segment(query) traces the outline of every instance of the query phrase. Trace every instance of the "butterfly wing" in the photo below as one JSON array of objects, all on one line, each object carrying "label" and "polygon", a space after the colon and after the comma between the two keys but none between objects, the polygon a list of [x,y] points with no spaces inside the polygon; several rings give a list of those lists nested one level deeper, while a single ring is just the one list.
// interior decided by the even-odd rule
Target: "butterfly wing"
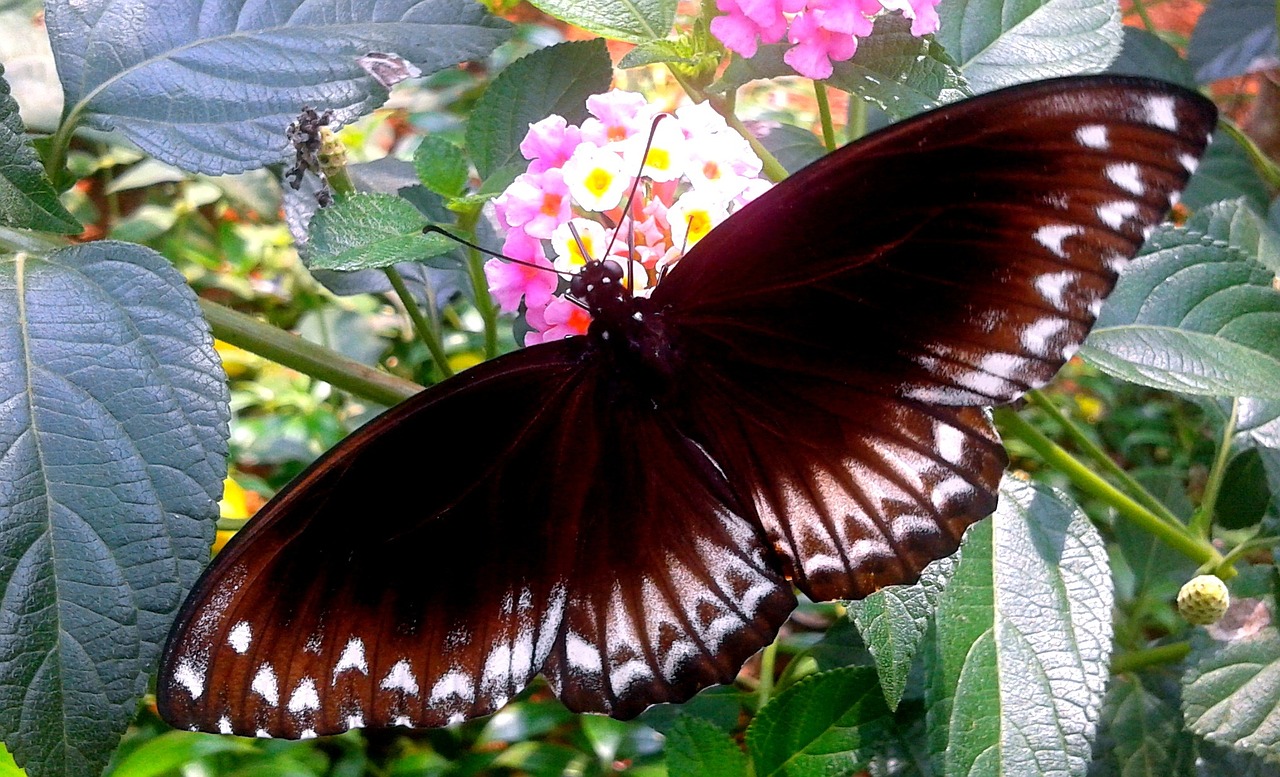
[{"label": "butterfly wing", "polygon": [[1128,78],[1070,78],[1005,89],[905,121],[820,159],[740,210],[693,248],[651,295],[673,328],[688,371],[683,390],[690,398],[689,432],[743,489],[798,587],[818,599],[861,596],[884,585],[914,580],[923,563],[956,549],[962,527],[990,513],[1004,459],[989,423],[975,407],[1006,402],[1048,382],[1084,340],[1118,274],[1185,184],[1215,123],[1215,107],[1197,95],[1164,83]]},{"label": "butterfly wing", "polygon": [[599,363],[583,359],[583,338],[530,348],[473,368],[441,388],[422,393],[359,430],[284,490],[213,562],[181,611],[165,651],[157,691],[160,713],[174,726],[224,733],[294,738],[337,733],[353,727],[435,726],[495,711],[545,666],[565,701],[576,708],[631,716],[655,701],[684,699],[706,684],[730,680],[746,657],[770,640],[795,603],[790,589],[773,569],[759,535],[708,460],[650,407],[621,398]]}]

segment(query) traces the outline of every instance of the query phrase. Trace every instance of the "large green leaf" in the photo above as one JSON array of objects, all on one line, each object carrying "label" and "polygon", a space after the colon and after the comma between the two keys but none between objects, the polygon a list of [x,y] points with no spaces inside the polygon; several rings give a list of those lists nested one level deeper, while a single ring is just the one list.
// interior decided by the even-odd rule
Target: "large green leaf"
[{"label": "large green leaf", "polygon": [[638,43],[665,38],[673,25],[677,4],[676,0],[581,0],[531,0],[532,4],[547,14],[602,36]]},{"label": "large green leaf", "polygon": [[896,709],[905,689],[910,668],[928,627],[938,599],[954,572],[960,556],[959,552],[933,562],[922,571],[920,581],[913,585],[887,587],[859,601],[847,603],[848,611],[875,659],[879,679],[887,702],[891,708]]},{"label": "large green leaf", "polygon": [[0,64],[0,225],[58,233],[79,233],[82,228],[73,216],[63,207],[34,150],[26,140],[17,102],[11,97],[8,83],[4,76],[4,67]]},{"label": "large green leaf", "polygon": [[132,717],[179,602],[208,558],[225,470],[228,413],[225,377],[194,296],[180,274],[155,252],[135,245],[105,241],[61,250],[43,258],[21,255],[0,262],[0,446],[0,548],[0,729],[10,750],[32,775],[97,775]]},{"label": "large green leaf", "polygon": [[1275,723],[1280,717],[1280,634],[1272,623],[1255,632],[1218,641],[1201,632],[1193,642],[1194,648],[1183,683],[1183,711],[1187,727],[1214,743],[1244,749],[1274,760],[1280,760],[1280,728]]},{"label": "large green leaf", "polygon": [[398,54],[428,74],[462,61],[485,56],[507,37],[508,25],[471,0],[282,0],[278,2],[209,4],[196,0],[152,0],[122,3],[105,0],[49,3],[47,22],[66,98],[66,116],[87,117],[94,126],[118,129],[153,156],[187,170],[216,174],[237,172],[280,161],[286,156],[285,128],[305,105],[333,111],[338,122],[347,122],[374,109],[386,99],[387,91],[358,61],[372,51]]},{"label": "large green leaf", "polygon": [[1190,40],[1187,54],[1197,80],[1201,83],[1242,75],[1269,67],[1280,53],[1277,38],[1277,9],[1274,0],[1212,0],[1199,18]]},{"label": "large green leaf", "polygon": [[1083,512],[1050,488],[1006,478],[995,515],[969,529],[959,566],[938,603],[935,626],[925,644],[926,686],[930,748],[939,775],[1020,774],[1082,774],[1089,760],[1107,676],[1112,643],[1112,587],[1104,543]]},{"label": "large green leaf", "polygon": [[748,764],[746,756],[730,735],[706,719],[681,714],[666,735],[666,758],[670,777],[745,777],[748,773]]},{"label": "large green leaf", "polygon": [[1266,210],[1270,197],[1268,188],[1245,150],[1234,137],[1222,130],[1213,135],[1213,141],[1207,149],[1182,198],[1183,202],[1192,209],[1199,209],[1222,200],[1233,199],[1244,196],[1252,206],[1260,212]]},{"label": "large green leaf", "polygon": [[1271,262],[1272,244],[1263,238],[1262,222],[1240,202],[1226,202],[1201,211],[1183,227],[1160,226],[1122,276],[1081,353],[1089,360],[1112,375],[1153,387],[1196,395],[1280,399],[1280,294],[1271,286],[1275,272],[1258,258]]},{"label": "large green leaf", "polygon": [[1194,77],[1186,61],[1179,52],[1154,33],[1126,25],[1123,29],[1123,44],[1120,54],[1107,69],[1107,73],[1155,78],[1177,84],[1190,89],[1196,89]]},{"label": "large green leaf", "polygon": [[754,764],[756,777],[818,777],[837,774],[853,774],[866,767],[882,743],[889,737],[894,725],[892,714],[885,705],[873,671],[860,667],[847,667],[805,677],[776,697],[760,711],[747,730],[747,744]]},{"label": "large green leaf", "polygon": [[938,7],[941,24],[937,39],[960,65],[961,70],[975,92],[984,92],[1019,83],[1061,76],[1102,72],[1121,51],[1123,37],[1118,0],[944,0]]},{"label": "large green leaf", "polygon": [[[954,62],[931,37],[915,37],[910,34],[910,22],[896,13],[877,17],[872,35],[861,40],[857,51],[850,61],[833,63],[834,71],[827,83],[866,100],[896,118],[903,118],[972,94]],[[732,90],[752,80],[795,75],[795,71],[782,60],[788,44],[762,45],[754,57],[747,59],[735,55],[721,79],[710,88],[716,91]]]},{"label": "large green leaf", "polygon": [[490,85],[476,105],[468,121],[466,136],[467,148],[479,174],[485,181],[485,189],[491,191],[504,187],[520,173],[527,164],[518,151],[530,125],[552,114],[562,115],[571,125],[581,123],[587,116],[585,102],[587,97],[608,90],[612,77],[612,66],[604,40],[596,40],[563,43],[534,52],[511,64]]}]

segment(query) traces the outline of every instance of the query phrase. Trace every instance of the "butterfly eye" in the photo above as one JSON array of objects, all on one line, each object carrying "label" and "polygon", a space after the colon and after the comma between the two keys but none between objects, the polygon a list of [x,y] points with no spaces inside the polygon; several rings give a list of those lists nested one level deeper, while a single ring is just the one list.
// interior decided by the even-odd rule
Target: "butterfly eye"
[{"label": "butterfly eye", "polygon": [[613,260],[604,260],[601,265],[602,274],[604,282],[617,282],[621,280],[623,276],[623,270],[620,264]]}]

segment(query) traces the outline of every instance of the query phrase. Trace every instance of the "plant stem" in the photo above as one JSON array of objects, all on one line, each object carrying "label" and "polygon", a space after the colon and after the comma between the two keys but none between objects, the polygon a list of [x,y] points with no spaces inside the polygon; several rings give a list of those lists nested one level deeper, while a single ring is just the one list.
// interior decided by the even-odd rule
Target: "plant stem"
[{"label": "plant stem", "polygon": [[1171,644],[1126,652],[1113,657],[1111,664],[1111,674],[1119,674],[1135,671],[1144,668],[1165,665],[1180,662],[1190,653],[1191,647],[1189,642],[1180,642]]},{"label": "plant stem", "polygon": [[1219,120],[1224,131],[1240,144],[1245,151],[1256,170],[1272,189],[1280,188],[1280,166],[1267,155],[1239,126],[1229,119],[1224,117]]},{"label": "plant stem", "polygon": [[[486,360],[498,355],[497,332],[498,311],[489,292],[487,280],[484,271],[484,259],[480,252],[467,246],[467,268],[473,291],[475,307],[481,316],[484,327]],[[459,213],[458,223],[459,229],[466,235],[473,239],[480,214],[479,211]]]},{"label": "plant stem", "polygon": [[1191,521],[1191,529],[1200,537],[1209,537],[1216,508],[1216,503],[1221,487],[1227,464],[1230,458],[1231,443],[1236,431],[1239,407],[1239,399],[1233,399],[1230,412],[1225,424],[1220,444],[1206,484],[1203,498]]},{"label": "plant stem", "polygon": [[816,80],[813,82],[818,106],[824,144],[828,152],[834,151],[836,147],[836,141],[827,89],[824,82]]},{"label": "plant stem", "polygon": [[1158,34],[1158,30],[1146,9],[1144,0],[1133,0],[1132,6],[1142,20],[1143,24],[1147,31],[1153,34]]},{"label": "plant stem", "polygon": [[847,143],[859,139],[867,133],[867,102],[851,94],[848,103],[848,118],[845,130]]},{"label": "plant stem", "polygon": [[769,701],[773,691],[775,681],[776,661],[778,646],[776,639],[763,650],[761,657],[760,682],[757,691],[759,708],[763,708]]},{"label": "plant stem", "polygon": [[1137,501],[1168,522],[1179,526],[1183,523],[1158,499],[1148,491],[1094,442],[1040,390],[1033,390],[1027,393],[1026,398],[1055,420],[1073,442],[1091,459],[1117,479]]},{"label": "plant stem", "polygon": [[422,390],[421,386],[362,364],[246,315],[201,298],[200,307],[216,338],[301,372],[316,379],[323,380],[358,397],[387,406],[395,405]]},{"label": "plant stem", "polygon": [[1027,444],[1039,454],[1045,462],[1062,471],[1077,487],[1103,500],[1125,518],[1132,521],[1174,549],[1201,564],[1210,565],[1219,569],[1218,575],[1226,579],[1235,575],[1235,571],[1231,566],[1222,567],[1223,557],[1207,540],[1193,534],[1183,525],[1170,525],[1095,473],[1008,408],[998,408],[993,412],[1003,431]]},{"label": "plant stem", "polygon": [[424,316],[416,300],[410,292],[401,275],[392,265],[383,269],[397,295],[405,307],[408,314],[420,339],[427,347],[444,377],[450,377],[454,374],[449,364],[443,347],[439,325],[435,318],[435,310],[429,310],[429,317]]},{"label": "plant stem", "polygon": [[706,101],[725,119],[726,123],[743,137],[763,163],[763,172],[772,181],[776,183],[788,177],[788,172],[778,161],[746,127],[733,111],[728,109],[726,101],[711,98],[698,89],[673,68],[669,68],[670,73],[694,102]]}]

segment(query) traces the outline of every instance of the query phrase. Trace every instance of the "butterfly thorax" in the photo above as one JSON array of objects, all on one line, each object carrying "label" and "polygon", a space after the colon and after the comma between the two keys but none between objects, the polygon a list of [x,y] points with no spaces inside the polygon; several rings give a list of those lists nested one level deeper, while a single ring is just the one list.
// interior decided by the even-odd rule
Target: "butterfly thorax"
[{"label": "butterfly thorax", "polygon": [[673,348],[664,323],[661,308],[645,297],[633,296],[622,281],[622,269],[616,262],[606,261],[588,264],[571,282],[570,293],[585,304],[592,319],[587,335],[595,351],[603,352],[612,356],[618,369],[646,374],[662,384],[674,373],[678,350]]}]

